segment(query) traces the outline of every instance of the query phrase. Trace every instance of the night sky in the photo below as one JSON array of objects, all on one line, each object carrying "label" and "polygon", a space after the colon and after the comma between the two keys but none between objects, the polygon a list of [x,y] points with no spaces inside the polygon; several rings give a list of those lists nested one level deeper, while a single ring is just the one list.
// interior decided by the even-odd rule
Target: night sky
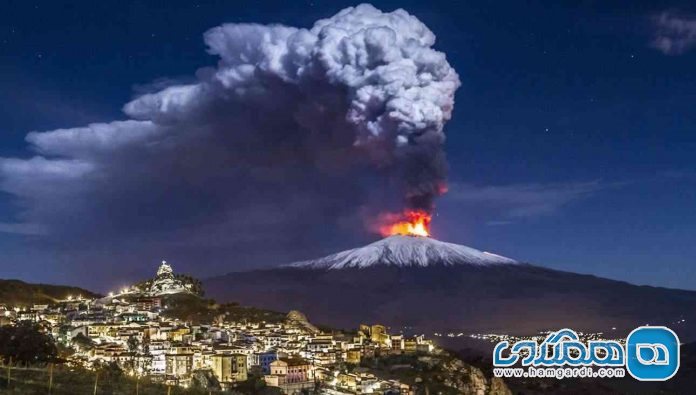
[{"label": "night sky", "polygon": [[[696,8],[691,2],[601,1],[418,2],[406,0],[371,3],[386,13],[401,7],[424,23],[438,37],[433,49],[443,52],[461,80],[451,120],[445,126],[450,191],[436,201],[433,236],[548,267],[644,284],[696,290],[696,109]],[[108,160],[114,177],[95,180],[84,194],[80,181],[66,189],[31,172],[10,175],[0,182],[0,277],[38,282],[67,283],[104,291],[153,274],[159,261],[166,258],[177,270],[203,278],[242,269],[273,266],[351,248],[380,237],[367,232],[355,213],[364,214],[374,196],[359,192],[382,183],[352,168],[327,175],[300,162],[280,160],[271,172],[252,176],[284,185],[269,188],[246,184],[226,174],[203,172],[211,145],[209,140],[201,152],[194,140],[144,161],[137,145]],[[0,158],[11,161],[44,155],[24,139],[27,134],[129,119],[123,105],[144,94],[195,81],[198,69],[217,65],[218,57],[208,52],[202,34],[224,23],[280,24],[304,29],[356,2],[229,1],[103,2],[5,1],[0,17]],[[235,155],[285,158],[284,150],[303,150],[291,141],[280,140],[271,152],[214,152],[213,165],[236,163]],[[220,147],[235,146],[235,130],[246,128],[238,116]],[[275,110],[271,105],[263,111],[270,120]],[[326,191],[321,201],[310,191]],[[233,162],[214,162],[221,157]]]}]

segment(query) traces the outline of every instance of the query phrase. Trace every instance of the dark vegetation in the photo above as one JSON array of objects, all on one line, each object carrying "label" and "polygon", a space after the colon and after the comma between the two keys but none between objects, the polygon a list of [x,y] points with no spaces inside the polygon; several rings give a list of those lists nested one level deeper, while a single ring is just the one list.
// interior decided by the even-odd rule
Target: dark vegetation
[{"label": "dark vegetation", "polygon": [[360,367],[355,369],[366,368],[381,379],[397,380],[415,387],[416,394],[431,394],[452,395],[467,393],[468,386],[471,382],[472,373],[469,367],[464,365],[456,358],[446,352],[437,355],[423,354],[395,355],[377,356],[373,358],[364,358],[361,362]]},{"label": "dark vegetation", "polygon": [[104,364],[93,370],[57,365],[52,367],[48,365],[40,367],[12,367],[8,383],[8,368],[0,369],[0,394],[14,394],[43,395],[48,394],[50,384],[52,395],[75,395],[82,394],[117,395],[163,395],[167,394],[172,395],[249,394],[264,393],[262,389],[258,392],[225,392],[193,386],[186,388],[175,386],[169,387],[165,384],[154,382],[146,378],[137,378],[126,374],[115,364]]},{"label": "dark vegetation", "polygon": [[188,275],[184,274],[174,274],[174,278],[185,284],[191,284],[191,291],[195,294],[200,296],[204,296],[205,294],[202,284],[200,280]]},{"label": "dark vegetation", "polygon": [[[57,395],[97,394],[102,395],[213,395],[281,395],[280,389],[273,387],[267,387],[259,376],[252,376],[249,380],[239,383],[236,388],[226,391],[222,391],[218,388],[207,388],[194,382],[190,387],[186,388],[174,385],[168,386],[145,377],[135,377],[127,374],[115,363],[106,363],[96,366],[94,370],[62,365],[34,365],[30,367],[21,366],[3,367],[0,371],[0,394],[39,394],[43,395],[49,393]],[[211,375],[211,371],[199,371]],[[10,379],[8,382],[8,371]]]},{"label": "dark vegetation", "polygon": [[195,324],[201,324],[217,322],[222,319],[229,321],[268,322],[279,322],[285,319],[285,314],[279,312],[251,307],[241,306],[236,303],[228,303],[218,304],[214,300],[201,298],[194,295],[186,294],[178,294],[174,295],[169,295],[163,300],[165,307],[164,315],[171,318],[175,318]]},{"label": "dark vegetation", "polygon": [[25,364],[32,364],[54,362],[58,354],[58,350],[53,339],[42,325],[28,321],[20,321],[16,325],[0,327],[0,356],[4,364],[14,363]]}]

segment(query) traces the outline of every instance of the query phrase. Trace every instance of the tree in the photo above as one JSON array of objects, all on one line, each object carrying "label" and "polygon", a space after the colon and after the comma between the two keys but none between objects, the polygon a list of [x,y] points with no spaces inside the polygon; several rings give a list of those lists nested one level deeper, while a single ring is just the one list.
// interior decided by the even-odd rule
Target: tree
[{"label": "tree", "polygon": [[94,345],[94,341],[82,333],[79,333],[71,339],[72,344],[77,348],[80,349],[84,350],[91,349]]},{"label": "tree", "polygon": [[100,394],[118,394],[125,393],[126,388],[129,387],[129,382],[124,374],[124,372],[116,362],[95,362],[94,367],[95,373],[98,378],[98,388]]},{"label": "tree", "polygon": [[128,338],[127,342],[127,346],[130,354],[130,359],[128,364],[128,368],[132,371],[136,371],[136,366],[135,362],[139,354],[139,347],[140,343],[137,337],[132,335]]},{"label": "tree", "polygon": [[30,364],[51,362],[55,360],[58,354],[57,348],[53,338],[45,330],[41,325],[30,321],[20,321],[14,326],[6,326],[0,327],[0,355],[7,363],[10,359],[14,362],[25,363]]},{"label": "tree", "polygon": [[140,342],[136,336],[133,335],[128,338],[127,343],[128,348],[130,353],[131,352],[136,353],[138,350]]},{"label": "tree", "polygon": [[193,293],[199,296],[204,297],[204,290],[202,284],[200,280],[188,275],[184,274],[175,274],[174,277],[186,286],[187,284],[190,288],[188,289]]}]

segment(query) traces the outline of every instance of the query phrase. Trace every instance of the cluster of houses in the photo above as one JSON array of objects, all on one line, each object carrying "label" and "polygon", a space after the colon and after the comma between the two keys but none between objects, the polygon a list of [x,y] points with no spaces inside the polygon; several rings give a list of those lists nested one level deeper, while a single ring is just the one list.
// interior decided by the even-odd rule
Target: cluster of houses
[{"label": "cluster of houses", "polygon": [[85,299],[78,295],[51,305],[35,305],[30,308],[5,308],[0,314],[6,323],[21,320],[31,320],[46,323],[57,341],[72,347],[75,351],[70,361],[89,367],[105,363],[115,363],[131,374],[145,376],[172,385],[188,386],[206,381],[207,385],[228,389],[252,378],[264,380],[267,386],[278,387],[287,395],[323,388],[334,394],[351,394],[384,393],[409,394],[414,390],[400,381],[381,379],[360,364],[364,358],[396,354],[426,354],[437,352],[431,341],[423,337],[392,334],[383,325],[362,325],[353,333],[336,332],[324,333],[315,327],[299,312],[294,311],[278,322],[238,322],[222,319],[212,323],[195,325],[165,316],[167,297],[176,290],[189,292],[185,284],[177,283],[170,266],[163,263],[156,278],[150,283],[151,291],[132,294],[132,289],[100,299]]}]

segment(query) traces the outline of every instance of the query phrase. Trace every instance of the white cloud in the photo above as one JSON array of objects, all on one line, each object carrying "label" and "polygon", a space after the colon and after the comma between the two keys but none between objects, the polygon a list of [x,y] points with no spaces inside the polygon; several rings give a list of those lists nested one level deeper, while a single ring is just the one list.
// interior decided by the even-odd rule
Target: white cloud
[{"label": "white cloud", "polygon": [[148,121],[139,121],[130,120],[107,123],[95,123],[84,127],[65,129],[59,129],[47,132],[30,132],[25,139],[40,153],[46,155],[54,155],[86,158],[134,145],[144,144],[147,140],[155,137],[162,133],[163,129]]},{"label": "white cloud", "polygon": [[696,16],[680,15],[673,11],[666,11],[653,18],[655,29],[655,35],[650,45],[667,55],[679,55],[688,51],[696,46]]},{"label": "white cloud", "polygon": [[48,231],[45,226],[39,224],[23,223],[0,223],[0,232],[13,234],[34,236],[39,235],[46,235]]},{"label": "white cloud", "polygon": [[511,224],[515,219],[519,219],[543,216],[554,214],[564,207],[574,202],[591,197],[599,191],[615,185],[596,181],[586,182],[556,183],[544,184],[538,183],[482,186],[463,183],[453,183],[444,199],[449,202],[460,204],[476,206],[480,210],[487,209],[491,211],[491,215],[503,218],[487,221],[488,225],[496,226]]}]

